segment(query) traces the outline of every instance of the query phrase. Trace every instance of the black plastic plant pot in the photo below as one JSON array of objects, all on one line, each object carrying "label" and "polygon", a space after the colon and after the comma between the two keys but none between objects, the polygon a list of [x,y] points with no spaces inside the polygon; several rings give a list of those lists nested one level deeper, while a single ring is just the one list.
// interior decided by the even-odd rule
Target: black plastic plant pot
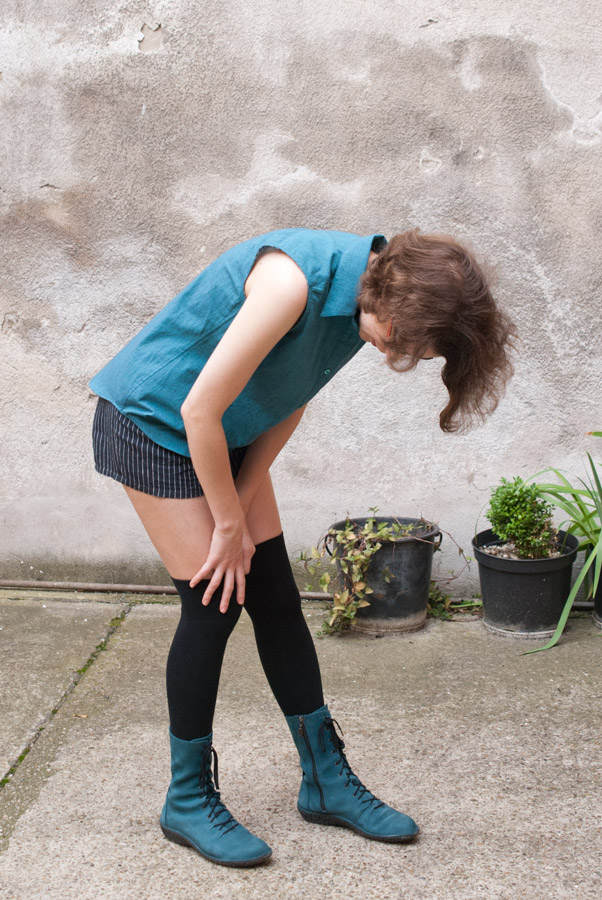
[{"label": "black plastic plant pot", "polygon": [[476,534],[472,541],[475,557],[478,563],[482,598],[483,622],[490,631],[509,636],[531,638],[546,638],[554,633],[571,588],[571,573],[579,542],[574,535],[559,531],[559,548],[565,551],[560,556],[547,559],[509,559],[491,555],[481,549],[483,546],[503,543],[491,529]]},{"label": "black plastic plant pot", "polygon": [[[442,535],[437,526],[420,518],[369,517],[375,520],[376,526],[383,522],[411,527],[411,534],[399,538],[392,542],[384,542],[372,558],[366,574],[366,583],[374,592],[366,597],[370,605],[357,610],[353,625],[354,629],[369,634],[399,633],[418,630],[424,626],[426,619],[434,551],[441,541]],[[360,532],[369,518],[350,518]],[[345,528],[346,520],[334,524],[331,528],[338,530]]]}]

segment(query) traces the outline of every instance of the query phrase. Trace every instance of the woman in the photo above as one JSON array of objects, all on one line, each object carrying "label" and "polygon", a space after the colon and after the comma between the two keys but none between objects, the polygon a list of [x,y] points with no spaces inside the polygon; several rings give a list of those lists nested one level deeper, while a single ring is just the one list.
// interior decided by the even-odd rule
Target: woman
[{"label": "woman", "polygon": [[181,617],[166,664],[173,776],[159,823],[168,839],[193,847],[211,861],[233,866],[252,866],[267,860],[272,850],[233,818],[221,800],[212,771],[212,724],[223,653],[244,604],[252,620],[262,665],[298,748],[303,775],[297,808],[307,821],[346,826],[369,838],[392,842],[411,841],[419,831],[413,820],[376,799],[351,771],[323,698],[319,666],[290,567],[268,470],[300,421],[305,405],[367,341],[385,355],[390,366],[406,372],[424,358],[445,357],[442,376],[450,398],[439,419],[442,430],[450,431],[492,410],[511,371],[508,355],[514,327],[494,303],[483,274],[469,253],[451,238],[410,231],[387,242],[382,235],[359,236],[342,232],[286,229],[252,239],[224,253],[163,310],[90,382],[100,398],[94,425],[96,469],[122,483],[181,596]]}]

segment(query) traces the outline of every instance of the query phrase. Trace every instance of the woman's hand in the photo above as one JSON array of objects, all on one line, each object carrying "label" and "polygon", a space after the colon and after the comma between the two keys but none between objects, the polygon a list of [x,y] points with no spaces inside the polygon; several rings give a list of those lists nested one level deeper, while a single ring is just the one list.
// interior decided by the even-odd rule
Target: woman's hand
[{"label": "woman's hand", "polygon": [[240,606],[244,604],[246,583],[244,578],[249,571],[252,557],[256,549],[244,522],[240,527],[224,528],[216,525],[213,532],[209,553],[205,564],[190,581],[190,586],[194,587],[201,580],[208,578],[209,582],[202,601],[203,605],[208,605],[219,586],[223,584],[219,610],[223,613],[227,611],[234,588],[236,588],[236,598]]}]

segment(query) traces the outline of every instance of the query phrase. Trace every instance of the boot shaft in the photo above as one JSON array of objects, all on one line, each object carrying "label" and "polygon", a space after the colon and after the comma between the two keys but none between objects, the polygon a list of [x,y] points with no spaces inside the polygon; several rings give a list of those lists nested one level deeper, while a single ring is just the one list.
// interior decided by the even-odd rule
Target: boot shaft
[{"label": "boot shaft", "polygon": [[340,759],[340,752],[333,740],[333,722],[327,706],[322,706],[311,714],[299,716],[285,717],[299,754],[303,776],[300,794],[300,802],[326,809],[325,793],[339,777],[339,769],[335,762]]},{"label": "boot shaft", "polygon": [[211,771],[212,753],[212,734],[192,741],[185,741],[178,738],[170,732],[171,766],[171,781],[168,792],[168,799],[179,808],[185,808],[188,803],[196,802],[200,788],[203,795],[209,790],[213,790],[213,780]]}]

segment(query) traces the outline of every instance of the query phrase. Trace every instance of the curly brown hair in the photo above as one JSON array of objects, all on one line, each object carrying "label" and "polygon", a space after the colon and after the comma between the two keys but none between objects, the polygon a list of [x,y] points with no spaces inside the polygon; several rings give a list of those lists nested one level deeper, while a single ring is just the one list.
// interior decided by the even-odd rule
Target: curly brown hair
[{"label": "curly brown hair", "polygon": [[448,235],[422,235],[417,228],[393,237],[368,267],[361,280],[358,304],[360,310],[375,314],[379,321],[392,323],[391,335],[387,341],[387,362],[395,371],[410,371],[430,350],[446,359],[440,375],[449,393],[449,401],[440,414],[440,428],[446,432],[466,430],[475,420],[482,420],[495,409],[513,371],[510,352],[515,346],[517,334],[514,324],[496,305],[481,267],[468,250]]}]

